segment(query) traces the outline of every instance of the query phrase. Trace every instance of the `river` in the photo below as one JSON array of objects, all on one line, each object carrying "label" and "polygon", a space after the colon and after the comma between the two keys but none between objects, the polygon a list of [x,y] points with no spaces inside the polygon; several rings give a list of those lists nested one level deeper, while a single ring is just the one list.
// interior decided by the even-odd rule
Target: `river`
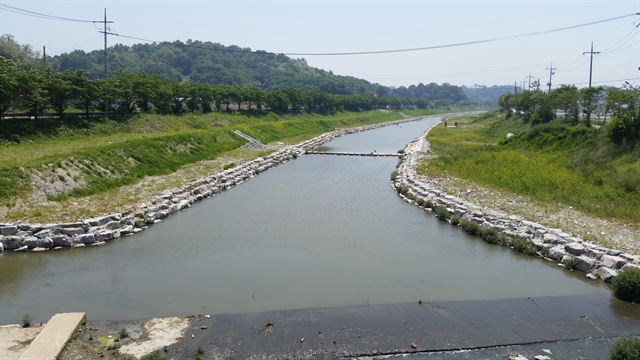
[{"label": "river", "polygon": [[[599,282],[586,280],[583,274],[563,271],[554,264],[485,243],[401,200],[390,187],[389,177],[398,160],[391,158],[345,157],[326,155],[306,155],[275,168],[232,189],[195,205],[136,235],[116,240],[104,246],[37,253],[9,253],[0,255],[0,323],[18,323],[25,312],[30,313],[35,321],[45,321],[52,313],[66,311],[86,311],[90,320],[123,320],[172,315],[257,312],[271,310],[427,301],[492,299],[604,293],[610,291]],[[324,146],[323,150],[395,152],[440,119],[435,117],[341,137]]]}]

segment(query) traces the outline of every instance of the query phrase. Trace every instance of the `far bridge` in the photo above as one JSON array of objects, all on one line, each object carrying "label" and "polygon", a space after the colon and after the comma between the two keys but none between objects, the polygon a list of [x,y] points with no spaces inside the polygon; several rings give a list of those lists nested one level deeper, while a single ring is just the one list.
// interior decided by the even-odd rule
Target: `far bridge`
[{"label": "far bridge", "polygon": [[398,153],[391,153],[369,152],[340,152],[318,151],[306,151],[306,154],[326,155],[347,156],[358,156],[381,157],[398,157],[402,155]]}]

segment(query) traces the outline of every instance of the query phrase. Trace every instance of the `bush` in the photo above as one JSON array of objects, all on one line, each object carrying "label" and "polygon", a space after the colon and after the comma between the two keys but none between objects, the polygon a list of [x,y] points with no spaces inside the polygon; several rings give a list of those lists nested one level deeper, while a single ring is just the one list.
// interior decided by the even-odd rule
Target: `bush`
[{"label": "bush", "polygon": [[450,223],[455,226],[457,226],[460,222],[461,218],[459,216],[455,215],[452,215],[450,219]]},{"label": "bush", "polygon": [[480,237],[486,242],[490,244],[498,244],[499,242],[499,234],[496,230],[492,228],[484,227],[480,226]]},{"label": "bush", "polygon": [[141,360],[166,360],[166,358],[161,355],[160,352],[161,351],[155,351],[142,357]]},{"label": "bush", "polygon": [[478,224],[472,221],[466,220],[462,220],[461,223],[462,229],[470,235],[477,236],[481,235],[481,226]]},{"label": "bush", "polygon": [[562,264],[568,269],[573,270],[577,267],[578,261],[576,258],[569,256],[565,256],[562,260]]},{"label": "bush", "polygon": [[615,343],[611,349],[611,360],[633,360],[640,359],[640,339],[636,338],[623,338]]},{"label": "bush", "polygon": [[615,277],[613,281],[613,285],[614,295],[618,298],[625,301],[634,302],[640,302],[640,269],[632,268],[624,271],[616,277]]},{"label": "bush", "polygon": [[425,200],[421,198],[417,200],[417,205],[421,207],[425,207],[426,202],[425,201]]},{"label": "bush", "polygon": [[[531,255],[536,254],[536,249],[534,244],[530,241],[522,237],[516,236],[511,241],[511,245],[514,251],[516,251],[522,253]],[[576,262],[577,264],[577,259]]]},{"label": "bush", "polygon": [[432,201],[431,200],[427,200],[425,203],[425,207],[431,209],[435,208],[434,207],[434,205]]},{"label": "bush", "polygon": [[395,169],[391,174],[390,179],[391,181],[395,181],[398,175],[398,173]]},{"label": "bush", "polygon": [[442,206],[436,206],[434,210],[436,216],[441,220],[447,220],[451,217],[451,213],[448,211],[446,207]]}]

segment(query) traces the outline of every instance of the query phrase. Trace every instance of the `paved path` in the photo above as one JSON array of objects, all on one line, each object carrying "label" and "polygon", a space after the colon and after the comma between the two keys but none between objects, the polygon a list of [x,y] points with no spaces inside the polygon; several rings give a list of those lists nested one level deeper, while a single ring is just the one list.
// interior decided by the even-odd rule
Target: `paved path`
[{"label": "paved path", "polygon": [[346,356],[393,354],[421,351],[438,351],[458,349],[474,349],[507,345],[530,344],[539,342],[634,335],[640,335],[640,306],[619,302],[607,294],[537,298],[381,305],[281,311],[249,314],[235,314],[196,318],[184,339],[169,348],[169,358],[191,359],[199,347],[204,350],[207,359],[230,359],[235,358],[252,359],[319,359]]},{"label": "paved path", "polygon": [[85,320],[85,313],[62,313],[55,315],[51,318],[29,346],[27,350],[21,355],[20,360],[55,360],[73,335],[76,330]]}]

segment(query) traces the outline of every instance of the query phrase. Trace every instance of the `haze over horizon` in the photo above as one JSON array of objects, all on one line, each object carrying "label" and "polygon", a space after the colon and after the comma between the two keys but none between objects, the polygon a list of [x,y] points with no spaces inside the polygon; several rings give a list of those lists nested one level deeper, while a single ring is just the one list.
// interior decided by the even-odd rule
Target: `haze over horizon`
[{"label": "haze over horizon", "polygon": [[[111,26],[111,32],[160,41],[200,40],[275,52],[299,52],[306,53],[381,50],[411,48],[479,40],[565,27],[638,12],[640,8],[640,1],[497,1],[479,3],[471,1],[267,1],[119,1],[44,1],[40,0],[4,1],[0,3],[50,15],[84,19],[101,20],[106,7],[109,20],[116,21]],[[639,62],[640,56],[639,17],[628,17],[618,20],[575,29],[523,38],[449,48],[386,54],[335,56],[292,56],[305,58],[310,65],[342,75],[350,75],[389,86],[397,86],[432,82],[465,85],[481,84],[485,85],[521,83],[529,73],[543,85],[547,83],[549,63],[558,68],[552,83],[574,83],[582,87],[589,79],[589,55],[583,55],[593,40],[595,51],[602,52],[594,57],[593,80],[595,84],[620,86],[622,79],[640,79]],[[103,40],[99,24],[56,21],[0,11],[0,34],[12,34],[18,42],[28,44],[38,51],[46,44],[48,56],[80,49],[86,51],[102,49]],[[109,36],[109,46],[119,43],[131,45],[141,41]]]}]

